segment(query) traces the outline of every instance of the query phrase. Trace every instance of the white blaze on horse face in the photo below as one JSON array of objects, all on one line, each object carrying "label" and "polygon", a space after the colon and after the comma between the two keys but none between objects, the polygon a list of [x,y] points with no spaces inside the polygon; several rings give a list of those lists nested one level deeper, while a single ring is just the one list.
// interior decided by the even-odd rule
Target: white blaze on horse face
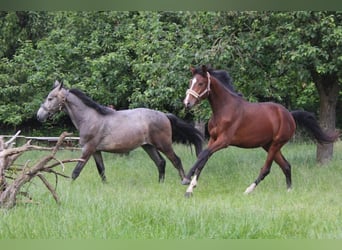
[{"label": "white blaze on horse face", "polygon": [[[190,98],[191,94],[189,93],[187,93],[186,98],[185,98],[183,103],[184,103],[185,106],[188,106],[190,103]],[[195,79],[194,77],[191,82],[191,85],[189,89],[192,90],[195,85],[197,81],[196,77]],[[192,103],[191,105],[193,105]]]}]

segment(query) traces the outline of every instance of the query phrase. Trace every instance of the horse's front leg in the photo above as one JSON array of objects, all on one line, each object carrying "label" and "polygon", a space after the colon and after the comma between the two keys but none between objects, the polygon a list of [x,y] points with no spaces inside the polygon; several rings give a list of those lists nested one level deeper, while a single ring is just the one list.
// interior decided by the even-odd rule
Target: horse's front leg
[{"label": "horse's front leg", "polygon": [[197,169],[203,169],[204,165],[205,165],[209,158],[211,153],[210,152],[208,149],[205,149],[199,154],[197,159],[195,163],[191,169],[189,171],[187,175],[183,178],[182,183],[183,185],[187,185],[190,184],[192,176],[194,176],[194,175],[196,171],[197,179],[200,172],[201,171]]},{"label": "horse's front leg", "polygon": [[[210,150],[206,149],[199,154],[199,155],[196,162],[192,168],[189,171],[185,178],[183,179],[182,184],[185,185],[189,184],[185,194],[186,197],[190,197],[192,195],[193,191],[193,189],[197,186],[197,182],[201,172],[209,158],[211,154]],[[192,175],[193,177],[191,181],[191,179]]]},{"label": "horse's front leg", "polygon": [[[205,165],[209,159],[212,154],[217,151],[228,146],[229,144],[227,138],[222,136],[216,140],[210,139],[208,145],[207,149],[203,150],[199,155],[196,162],[187,175],[183,180],[182,184],[189,184],[189,185],[185,194],[186,198],[187,197],[191,196],[193,192],[193,188],[196,187],[198,179]],[[190,180],[193,175],[193,177],[191,181]]]},{"label": "horse's front leg", "polygon": [[72,173],[72,179],[75,180],[79,175],[85,165],[89,159],[93,152],[87,149],[87,147],[83,147],[82,150],[82,154],[81,159],[84,161],[79,161],[74,169]]}]

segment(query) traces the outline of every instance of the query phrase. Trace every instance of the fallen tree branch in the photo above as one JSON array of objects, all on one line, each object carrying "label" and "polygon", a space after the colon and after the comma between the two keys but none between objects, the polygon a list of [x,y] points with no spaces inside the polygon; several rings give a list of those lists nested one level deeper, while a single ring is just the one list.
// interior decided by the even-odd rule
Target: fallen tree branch
[{"label": "fallen tree branch", "polygon": [[11,139],[6,142],[5,141],[4,148],[6,149],[12,146],[14,144],[12,144],[21,132],[20,129]]},{"label": "fallen tree branch", "polygon": [[40,178],[47,188],[51,193],[57,204],[58,202],[59,204],[59,198],[55,190],[43,175],[39,173],[39,174],[36,175]]},{"label": "fallen tree branch", "polygon": [[[21,147],[15,148],[5,148],[6,146],[11,144],[19,133],[18,133],[9,140],[10,144],[1,143],[3,150],[0,151],[0,207],[7,208],[13,208],[16,204],[16,197],[23,185],[31,181],[34,177],[38,176],[52,195],[57,203],[59,203],[59,199],[56,192],[58,175],[69,179],[69,177],[52,169],[60,164],[64,169],[64,163],[79,161],[81,160],[79,159],[59,160],[54,157],[66,136],[71,136],[71,133],[63,132],[60,136],[54,148],[49,148],[31,145],[29,141]],[[10,170],[13,162],[24,152],[28,151],[30,150],[49,150],[52,152],[40,160],[32,167],[28,167],[28,161],[20,171],[10,184],[7,183],[6,178],[5,171]],[[56,175],[56,188],[54,188],[42,174],[43,172],[52,173]],[[55,160],[58,162],[48,165],[51,160]]]}]

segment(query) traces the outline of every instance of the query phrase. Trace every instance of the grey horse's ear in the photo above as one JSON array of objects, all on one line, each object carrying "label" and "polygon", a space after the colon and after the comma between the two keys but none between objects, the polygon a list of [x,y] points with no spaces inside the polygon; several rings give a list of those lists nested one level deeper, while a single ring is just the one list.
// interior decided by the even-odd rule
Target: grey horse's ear
[{"label": "grey horse's ear", "polygon": [[60,83],[59,90],[61,90],[62,89],[64,84],[62,80]]},{"label": "grey horse's ear", "polygon": [[58,80],[56,80],[53,85],[53,88],[55,88],[60,84]]},{"label": "grey horse's ear", "polygon": [[57,79],[54,83],[53,88],[59,87],[59,90],[62,89],[63,85],[63,82],[59,82]]}]

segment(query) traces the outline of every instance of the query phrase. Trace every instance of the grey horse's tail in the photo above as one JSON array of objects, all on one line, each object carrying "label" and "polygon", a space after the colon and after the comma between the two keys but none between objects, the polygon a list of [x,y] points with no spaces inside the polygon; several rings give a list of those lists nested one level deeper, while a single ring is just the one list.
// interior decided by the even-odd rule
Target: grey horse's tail
[{"label": "grey horse's tail", "polygon": [[169,113],[170,114],[166,114],[166,115],[170,121],[172,129],[172,140],[175,142],[179,142],[185,144],[192,144],[195,146],[196,154],[197,157],[202,150],[202,148],[204,140],[202,133],[192,125],[186,122],[174,115]]},{"label": "grey horse's tail", "polygon": [[305,128],[309,131],[311,135],[318,143],[323,144],[332,143],[338,139],[339,135],[339,131],[328,133],[323,132],[317,121],[312,113],[306,111],[296,110],[297,111],[292,111],[291,113],[295,120],[297,124]]}]

